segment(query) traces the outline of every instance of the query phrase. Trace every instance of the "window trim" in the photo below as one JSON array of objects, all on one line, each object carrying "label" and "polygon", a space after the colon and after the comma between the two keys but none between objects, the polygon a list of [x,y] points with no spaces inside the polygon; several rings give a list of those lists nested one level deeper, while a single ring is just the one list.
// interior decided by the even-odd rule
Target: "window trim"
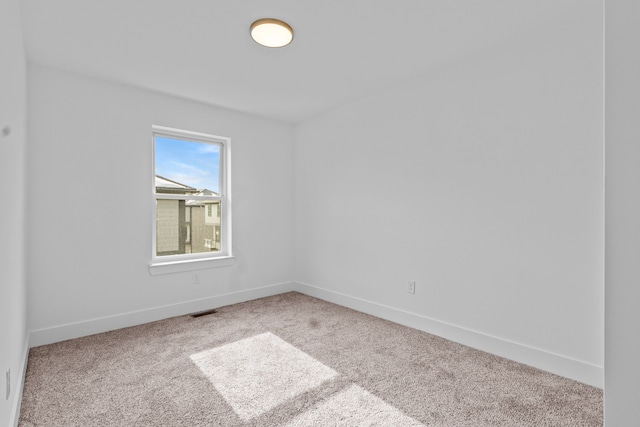
[{"label": "window trim", "polygon": [[[152,164],[151,183],[152,215],[151,226],[152,230],[150,271],[151,275],[225,266],[233,264],[232,241],[231,188],[231,138],[161,126],[152,125],[151,139],[152,145]],[[203,196],[156,193],[155,184],[155,136],[163,136],[191,142],[220,144],[219,196]],[[155,202],[160,199],[195,200],[220,200],[220,251],[214,252],[204,252],[192,254],[182,254],[158,256],[156,249],[156,221],[157,215]]]}]

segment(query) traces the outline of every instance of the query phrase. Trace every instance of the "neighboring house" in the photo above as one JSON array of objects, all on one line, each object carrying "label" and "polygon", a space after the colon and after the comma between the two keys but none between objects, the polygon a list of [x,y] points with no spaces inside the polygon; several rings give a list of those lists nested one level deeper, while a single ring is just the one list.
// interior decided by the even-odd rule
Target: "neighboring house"
[{"label": "neighboring house", "polygon": [[[220,250],[220,202],[189,200],[186,203],[186,208],[187,214],[190,218],[190,224],[187,222],[190,229],[191,237],[190,241],[191,245],[191,251],[185,253],[196,253]],[[217,193],[207,189],[203,189],[195,195],[217,195]]]},{"label": "neighboring house", "polygon": [[188,196],[217,195],[214,191],[206,189],[199,190],[181,183],[156,175],[155,180],[156,194],[180,194],[185,195],[185,200],[165,199],[158,199],[156,207],[156,250],[157,256],[208,252],[220,250],[220,206],[218,202],[190,200]]}]

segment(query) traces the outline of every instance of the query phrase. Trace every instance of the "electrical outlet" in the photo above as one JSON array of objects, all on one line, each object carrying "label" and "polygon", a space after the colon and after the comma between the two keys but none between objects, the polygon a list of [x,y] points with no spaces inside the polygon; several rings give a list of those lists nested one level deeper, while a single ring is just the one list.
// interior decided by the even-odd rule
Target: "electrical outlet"
[{"label": "electrical outlet", "polygon": [[407,290],[408,293],[415,294],[415,281],[408,281]]},{"label": "electrical outlet", "polygon": [[200,282],[200,277],[198,273],[194,273],[192,276],[192,283],[195,284],[199,284]]},{"label": "electrical outlet", "polygon": [[6,400],[8,400],[10,396],[11,390],[11,374],[10,367],[6,372]]}]

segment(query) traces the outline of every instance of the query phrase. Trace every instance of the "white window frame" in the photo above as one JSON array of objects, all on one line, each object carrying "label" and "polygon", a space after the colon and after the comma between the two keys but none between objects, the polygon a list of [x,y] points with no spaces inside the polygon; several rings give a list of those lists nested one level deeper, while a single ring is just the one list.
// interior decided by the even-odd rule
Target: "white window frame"
[{"label": "white window frame", "polygon": [[[153,204],[151,221],[152,229],[151,261],[149,268],[152,275],[226,266],[233,264],[232,243],[231,188],[231,138],[161,126],[153,125],[151,138],[152,144],[152,158],[151,191]],[[220,163],[219,196],[203,196],[156,193],[155,184],[155,136],[162,136],[192,142],[215,144],[220,146]],[[199,253],[158,256],[156,249],[156,203],[158,199],[195,200],[214,200],[219,201],[220,209],[220,251]]]}]

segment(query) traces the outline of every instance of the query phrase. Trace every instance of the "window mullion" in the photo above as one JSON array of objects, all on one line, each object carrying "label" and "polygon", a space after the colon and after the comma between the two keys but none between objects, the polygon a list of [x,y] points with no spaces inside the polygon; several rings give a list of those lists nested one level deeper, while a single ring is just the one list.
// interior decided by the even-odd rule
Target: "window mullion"
[{"label": "window mullion", "polygon": [[223,196],[200,196],[180,194],[174,194],[154,193],[154,197],[157,199],[187,200],[212,201],[219,201],[223,200]]}]

